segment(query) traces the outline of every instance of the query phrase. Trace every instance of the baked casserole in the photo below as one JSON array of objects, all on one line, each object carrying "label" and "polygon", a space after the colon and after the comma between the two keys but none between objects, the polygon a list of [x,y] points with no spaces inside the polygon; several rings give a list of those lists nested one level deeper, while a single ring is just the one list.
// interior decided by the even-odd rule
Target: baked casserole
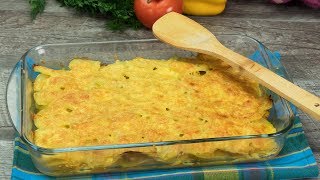
[{"label": "baked casserole", "polygon": [[[260,89],[259,84],[246,78],[234,69],[216,58],[204,55],[199,55],[193,58],[172,58],[168,60],[161,60],[138,58],[128,61],[117,61],[113,64],[104,65],[97,61],[86,59],[73,59],[70,63],[68,69],[55,70],[42,66],[35,66],[33,71],[40,72],[34,83],[34,98],[37,108],[37,113],[33,117],[36,128],[33,135],[35,144],[40,147],[47,148],[67,148],[89,146],[169,141],[266,134],[276,133],[276,129],[267,119],[272,103],[268,96]],[[53,167],[76,171],[85,168],[92,169],[106,168],[114,166],[134,166],[142,162],[137,158],[126,161],[127,154],[131,152],[135,156],[147,156],[159,162],[174,164],[179,164],[194,160],[203,161],[216,157],[236,157],[250,159],[256,159],[278,151],[277,143],[272,139],[257,138],[234,141],[221,141],[196,144],[183,144],[172,146],[156,146],[152,148],[135,148],[134,150],[118,149],[109,152],[105,151],[92,151],[83,156],[82,152],[66,153],[42,159]]]}]

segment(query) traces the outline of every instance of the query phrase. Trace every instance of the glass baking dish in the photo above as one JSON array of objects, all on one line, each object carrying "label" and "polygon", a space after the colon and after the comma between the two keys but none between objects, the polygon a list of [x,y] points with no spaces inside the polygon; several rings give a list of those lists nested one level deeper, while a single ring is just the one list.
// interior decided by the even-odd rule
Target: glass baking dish
[{"label": "glass baking dish", "polygon": [[[138,56],[141,57],[155,59],[167,59],[174,56],[183,57],[191,57],[197,55],[194,53],[177,49],[163,43],[154,39],[148,39],[146,40],[114,41],[110,42],[76,43],[43,45],[35,47],[26,52],[17,64],[12,73],[8,84],[7,93],[7,104],[11,118],[16,128],[27,147],[34,163],[40,172],[52,176],[61,176],[94,173],[129,171],[184,167],[201,166],[206,166],[220,164],[228,164],[244,162],[262,161],[274,158],[281,150],[284,145],[285,139],[293,124],[293,113],[288,102],[282,98],[270,91],[261,87],[272,98],[273,104],[268,120],[273,124],[277,131],[277,133],[254,135],[213,138],[170,141],[143,143],[106,145],[51,149],[40,147],[33,143],[33,131],[35,127],[33,123],[32,117],[36,110],[33,98],[33,90],[32,83],[38,74],[32,70],[35,64],[44,66],[55,69],[60,69],[68,66],[68,64],[74,57],[84,57],[100,61],[105,64],[113,63],[116,59],[125,60],[129,60]],[[270,69],[283,77],[288,78],[286,73],[280,61],[263,45],[258,41],[247,36],[237,35],[221,35],[216,37],[227,47],[245,56],[250,57],[259,54],[258,58],[254,58],[255,61]],[[205,145],[204,147],[217,146],[225,144],[237,146],[259,143],[267,143],[271,141],[275,142],[278,147],[269,152],[259,151],[250,154],[246,154],[225,152],[216,152],[205,158],[193,157],[182,153],[165,161],[161,157],[153,156],[154,151],[160,149],[170,152],[177,149],[188,150],[192,149]]]}]

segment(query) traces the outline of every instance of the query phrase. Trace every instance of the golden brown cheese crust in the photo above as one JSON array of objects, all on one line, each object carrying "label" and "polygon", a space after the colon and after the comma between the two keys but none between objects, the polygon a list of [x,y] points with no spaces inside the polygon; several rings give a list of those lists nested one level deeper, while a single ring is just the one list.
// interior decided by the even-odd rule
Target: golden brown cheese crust
[{"label": "golden brown cheese crust", "polygon": [[[39,110],[33,119],[37,129],[34,133],[35,143],[39,146],[47,148],[59,148],[83,146],[165,141],[235,136],[274,133],[275,129],[266,119],[268,111],[271,107],[271,102],[267,96],[263,95],[257,83],[249,80],[221,61],[209,56],[201,55],[196,58],[185,59],[181,58],[172,58],[168,60],[153,60],[138,58],[128,61],[118,61],[107,66],[101,66],[100,62],[81,59],[73,59],[69,65],[70,70],[55,70],[40,66],[36,66],[34,70],[41,73],[34,82],[34,98]],[[276,148],[276,144],[272,141],[261,139],[247,141],[244,140],[242,145],[235,146],[230,142],[205,143],[200,145],[195,144],[178,148],[158,147],[151,151],[163,160],[167,160],[182,152],[194,155],[201,158],[213,157],[216,150],[242,154],[252,154],[256,151],[261,150],[266,152]],[[125,151],[114,152],[115,156]]]}]

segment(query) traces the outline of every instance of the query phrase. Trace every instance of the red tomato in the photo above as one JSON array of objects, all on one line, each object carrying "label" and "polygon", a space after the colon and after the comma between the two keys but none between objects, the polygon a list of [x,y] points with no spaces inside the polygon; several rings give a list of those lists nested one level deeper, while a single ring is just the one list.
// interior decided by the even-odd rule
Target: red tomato
[{"label": "red tomato", "polygon": [[145,26],[149,28],[152,28],[152,26],[155,22],[157,20],[161,17],[167,13],[174,11],[174,12],[181,13],[183,12],[183,0],[135,0],[134,3],[134,8],[135,14],[138,20]]}]

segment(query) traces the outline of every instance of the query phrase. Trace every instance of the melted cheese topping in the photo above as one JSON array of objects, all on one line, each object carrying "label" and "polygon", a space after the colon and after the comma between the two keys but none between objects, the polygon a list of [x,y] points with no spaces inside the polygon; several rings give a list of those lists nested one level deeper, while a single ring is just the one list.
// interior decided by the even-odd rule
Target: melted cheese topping
[{"label": "melted cheese topping", "polygon": [[[69,65],[70,70],[55,70],[40,66],[35,66],[34,70],[41,73],[34,82],[34,98],[39,110],[33,119],[37,129],[34,133],[35,144],[47,148],[61,148],[82,146],[166,141],[263,134],[275,133],[275,128],[266,120],[271,103],[268,97],[262,94],[258,84],[243,77],[233,69],[221,61],[209,56],[201,55],[196,58],[172,58],[168,60],[159,60],[138,58],[128,61],[117,61],[113,64],[102,66],[100,62],[83,59],[73,59]],[[212,157],[221,151],[230,153],[245,154],[252,154],[256,151],[269,151],[276,148],[275,142],[265,139],[238,141],[239,145],[234,145],[233,142],[223,142],[157,147],[147,151],[142,148],[137,150],[159,158],[163,160],[168,160],[178,156],[181,152],[203,158]],[[112,154],[116,160],[115,156],[125,152],[126,150],[115,150]],[[107,160],[111,164],[114,160]]]}]

